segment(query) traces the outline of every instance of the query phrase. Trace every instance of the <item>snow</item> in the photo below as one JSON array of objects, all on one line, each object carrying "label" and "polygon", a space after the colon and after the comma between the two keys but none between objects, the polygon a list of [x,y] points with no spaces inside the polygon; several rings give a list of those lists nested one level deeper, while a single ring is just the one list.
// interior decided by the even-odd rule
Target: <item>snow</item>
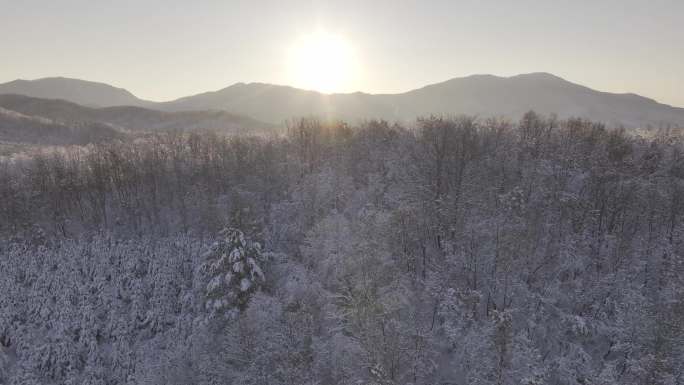
[{"label": "snow", "polygon": [[0,169],[0,384],[491,384],[628,385],[681,383],[683,370],[684,216],[684,141],[678,137],[632,138],[584,121],[554,123],[541,117],[525,127],[494,121],[429,118],[410,130],[374,121],[358,127],[304,125],[302,135],[277,138],[222,138],[206,134],[155,134],[133,143],[107,143],[84,150],[65,149],[56,155],[34,154]]}]

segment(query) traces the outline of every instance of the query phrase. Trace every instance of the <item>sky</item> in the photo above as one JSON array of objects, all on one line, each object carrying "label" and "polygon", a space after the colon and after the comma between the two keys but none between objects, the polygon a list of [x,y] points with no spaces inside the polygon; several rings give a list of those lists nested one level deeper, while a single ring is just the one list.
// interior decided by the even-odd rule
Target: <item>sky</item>
[{"label": "sky", "polygon": [[127,89],[143,99],[162,101],[225,87],[238,82],[265,82],[333,92],[397,93],[458,77],[476,74],[512,75],[533,72],[549,72],[573,82],[603,91],[637,93],[667,104],[684,107],[684,0],[518,0],[514,1],[406,0],[287,1],[265,0],[242,1],[118,0],[0,0],[0,82],[56,76],[63,76],[103,82]]}]

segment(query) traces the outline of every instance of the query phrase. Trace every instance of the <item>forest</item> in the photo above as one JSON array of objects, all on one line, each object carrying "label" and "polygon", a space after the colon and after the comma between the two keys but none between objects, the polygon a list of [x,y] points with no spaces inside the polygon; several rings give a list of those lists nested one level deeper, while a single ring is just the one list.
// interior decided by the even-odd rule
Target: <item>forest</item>
[{"label": "forest", "polygon": [[663,130],[644,135],[582,119],[561,120],[529,111],[519,122],[470,116],[429,116],[404,125],[375,120],[352,124],[309,117],[290,121],[283,135],[223,135],[209,131],[168,131],[80,146],[60,146],[0,159],[0,384],[24,385],[53,384],[417,385],[545,385],[684,384],[684,139],[680,132]]}]

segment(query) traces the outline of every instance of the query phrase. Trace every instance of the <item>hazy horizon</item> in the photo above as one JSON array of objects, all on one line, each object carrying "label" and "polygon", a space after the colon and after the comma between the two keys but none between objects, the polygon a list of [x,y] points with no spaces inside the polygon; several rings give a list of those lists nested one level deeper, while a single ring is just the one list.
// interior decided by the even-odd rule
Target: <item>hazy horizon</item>
[{"label": "hazy horizon", "polygon": [[176,1],[121,2],[105,4],[73,0],[56,3],[38,1],[2,2],[0,45],[4,47],[3,65],[0,69],[0,82],[59,76],[102,82],[124,88],[143,99],[161,101],[217,89],[239,82],[273,83],[326,92],[398,93],[453,78],[477,74],[505,76],[535,72],[548,72],[579,84],[612,93],[636,93],[673,106],[684,106],[684,73],[680,67],[684,59],[684,32],[677,15],[684,14],[684,3],[666,0],[650,2],[627,1],[579,2],[560,4],[531,0],[509,4],[464,1],[460,2],[434,1],[427,8],[424,3],[300,1],[284,5],[269,0],[247,4],[230,2],[208,1],[199,6]]}]

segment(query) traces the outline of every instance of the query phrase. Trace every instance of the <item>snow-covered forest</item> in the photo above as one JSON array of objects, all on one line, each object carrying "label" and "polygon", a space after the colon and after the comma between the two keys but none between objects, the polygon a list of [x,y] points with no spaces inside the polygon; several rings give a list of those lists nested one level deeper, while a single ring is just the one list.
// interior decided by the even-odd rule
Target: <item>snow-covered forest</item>
[{"label": "snow-covered forest", "polygon": [[138,139],[54,149],[0,162],[0,384],[156,384],[333,385],[473,384],[543,385],[684,384],[684,140],[668,131],[645,137],[580,119],[561,121],[530,112],[518,123],[462,117],[420,119],[408,128],[376,120],[356,125],[305,119],[290,122],[286,135],[269,137],[226,137],[210,133],[154,133]]}]

